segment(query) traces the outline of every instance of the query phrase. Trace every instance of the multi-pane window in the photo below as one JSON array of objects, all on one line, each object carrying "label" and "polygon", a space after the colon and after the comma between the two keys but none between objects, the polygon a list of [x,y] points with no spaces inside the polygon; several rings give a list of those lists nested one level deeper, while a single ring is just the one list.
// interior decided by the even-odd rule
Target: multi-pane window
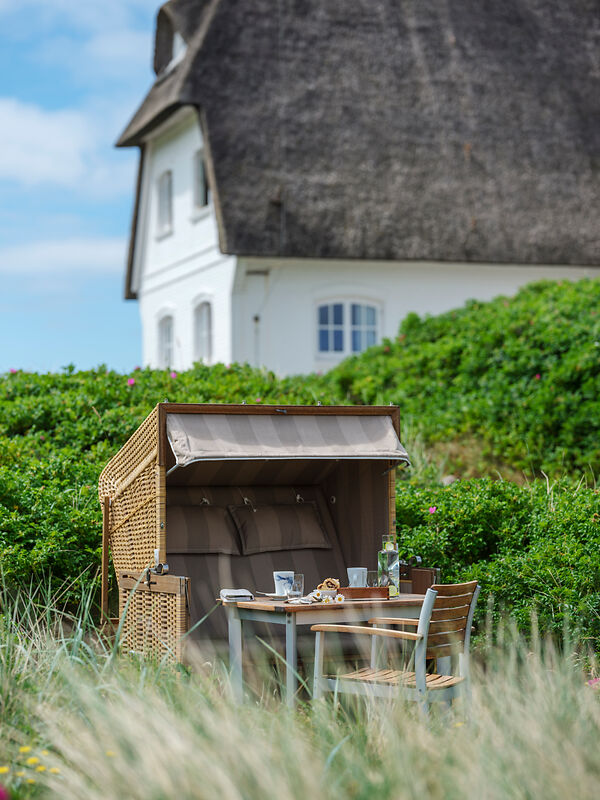
[{"label": "multi-pane window", "polygon": [[172,316],[165,316],[159,321],[158,330],[158,364],[160,368],[167,368],[173,364],[174,346],[174,322]]},{"label": "multi-pane window", "polygon": [[206,207],[210,201],[204,158],[204,154],[202,150],[197,150],[194,155],[194,180],[193,199],[195,211],[196,210]]},{"label": "multi-pane window", "polygon": [[318,349],[320,353],[332,353],[347,354],[361,352],[377,343],[377,307],[372,305],[354,302],[333,302],[318,306],[317,312],[318,330]]},{"label": "multi-pane window", "polygon": [[157,229],[158,235],[163,235],[171,232],[173,224],[172,193],[172,172],[169,170],[164,172],[159,176],[157,186]]},{"label": "multi-pane window", "polygon": [[210,365],[212,358],[212,307],[210,302],[202,302],[196,308],[194,314],[194,356],[196,361],[203,362]]}]

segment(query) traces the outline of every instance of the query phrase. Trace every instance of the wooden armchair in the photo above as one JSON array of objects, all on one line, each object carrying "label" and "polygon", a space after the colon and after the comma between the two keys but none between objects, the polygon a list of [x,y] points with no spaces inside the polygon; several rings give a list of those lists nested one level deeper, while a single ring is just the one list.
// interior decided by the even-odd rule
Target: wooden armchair
[{"label": "wooden armchair", "polygon": [[[449,585],[435,585],[427,590],[419,619],[404,619],[380,617],[368,620],[373,627],[325,624],[312,626],[310,630],[315,631],[315,667],[313,697],[318,698],[326,691],[385,697],[403,695],[410,699],[422,702],[425,706],[433,700],[450,701],[462,691],[468,691],[470,682],[469,659],[470,636],[474,610],[480,588],[475,580],[469,583]],[[371,666],[334,676],[323,675],[324,651],[324,637],[327,632],[372,637]],[[380,637],[390,645],[406,642],[414,644],[414,670],[381,668],[377,664],[375,642]],[[437,659],[437,674],[426,674],[426,659]],[[413,627],[412,631],[391,629],[387,626]],[[458,668],[453,670],[453,662]]]}]

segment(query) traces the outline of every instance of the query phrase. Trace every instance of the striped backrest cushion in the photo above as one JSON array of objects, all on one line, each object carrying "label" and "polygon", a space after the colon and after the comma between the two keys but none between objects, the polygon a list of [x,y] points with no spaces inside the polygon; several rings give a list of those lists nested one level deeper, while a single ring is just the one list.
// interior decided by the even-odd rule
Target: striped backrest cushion
[{"label": "striped backrest cushion", "polygon": [[238,506],[230,505],[228,508],[240,534],[243,555],[274,551],[304,549],[332,549],[326,533],[316,503],[312,501],[306,501],[302,503],[269,505],[253,507],[248,505]]},{"label": "striped backrest cushion", "polygon": [[166,537],[167,553],[188,553],[203,554],[218,553],[232,555],[240,555],[239,536],[227,508],[209,505],[167,505],[167,518]]}]

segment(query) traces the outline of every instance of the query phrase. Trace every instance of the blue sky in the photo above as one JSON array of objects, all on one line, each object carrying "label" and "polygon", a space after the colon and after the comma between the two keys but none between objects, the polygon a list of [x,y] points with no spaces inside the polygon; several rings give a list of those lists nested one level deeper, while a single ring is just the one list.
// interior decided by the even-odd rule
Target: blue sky
[{"label": "blue sky", "polygon": [[137,302],[123,300],[125,260],[133,197],[137,149],[115,150],[114,142],[153,81],[151,66],[154,21],[160,0],[0,0],[0,280],[0,373],[15,368],[45,372],[57,370],[71,363],[82,370],[102,364],[126,372],[141,362],[141,340]]}]

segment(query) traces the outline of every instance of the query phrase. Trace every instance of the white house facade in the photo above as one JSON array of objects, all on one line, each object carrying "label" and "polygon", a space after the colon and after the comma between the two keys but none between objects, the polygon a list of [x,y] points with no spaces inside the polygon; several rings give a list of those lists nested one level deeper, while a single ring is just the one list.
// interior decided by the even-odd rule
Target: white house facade
[{"label": "white house facade", "polygon": [[[211,30],[238,31],[236,4],[212,3],[211,17],[200,0],[195,17],[192,4],[172,0],[159,11],[155,52],[156,84],[121,138],[120,145],[138,145],[141,155],[125,295],[138,300],[142,323],[144,365],[182,370],[196,363],[245,362],[283,374],[325,371],[347,357],[395,335],[406,313],[437,314],[461,305],[469,298],[487,300],[541,278],[574,280],[598,275],[600,258],[580,243],[589,239],[581,209],[573,207],[573,193],[565,198],[563,218],[558,207],[539,207],[526,221],[518,208],[523,198],[500,197],[505,188],[501,164],[496,187],[487,170],[477,190],[489,196],[487,208],[475,191],[470,198],[462,183],[442,210],[434,206],[453,174],[433,186],[430,203],[411,219],[422,194],[407,192],[407,170],[389,187],[384,173],[368,187],[379,166],[356,162],[346,176],[344,163],[333,173],[326,172],[337,157],[336,146],[310,176],[306,170],[320,159],[320,151],[302,153],[304,130],[295,149],[274,116],[271,139],[255,105],[234,125],[229,123],[258,85],[230,98],[235,77],[227,74],[227,90],[210,83]],[[465,183],[472,179],[472,147],[460,151]],[[264,23],[263,0],[257,1],[245,22]],[[591,188],[597,193],[597,176],[581,175],[581,184]],[[220,43],[214,53],[220,69],[224,55]],[[297,35],[303,36],[302,20],[293,19]],[[286,98],[296,85],[276,88]],[[567,234],[559,238],[555,225],[565,224]],[[436,182],[436,172],[418,178]],[[398,144],[381,143],[393,154]],[[372,201],[359,195],[366,185]],[[257,114],[256,129],[247,126]],[[356,183],[356,171],[366,176]]]},{"label": "white house facade", "polygon": [[194,110],[182,110],[153,132],[145,143],[145,154],[141,174],[139,223],[136,234],[133,286],[138,296],[142,325],[144,364],[154,367],[183,369],[198,361],[211,363],[231,361],[231,295],[235,270],[235,257],[224,256],[219,249],[216,222],[203,170],[203,140]]}]

